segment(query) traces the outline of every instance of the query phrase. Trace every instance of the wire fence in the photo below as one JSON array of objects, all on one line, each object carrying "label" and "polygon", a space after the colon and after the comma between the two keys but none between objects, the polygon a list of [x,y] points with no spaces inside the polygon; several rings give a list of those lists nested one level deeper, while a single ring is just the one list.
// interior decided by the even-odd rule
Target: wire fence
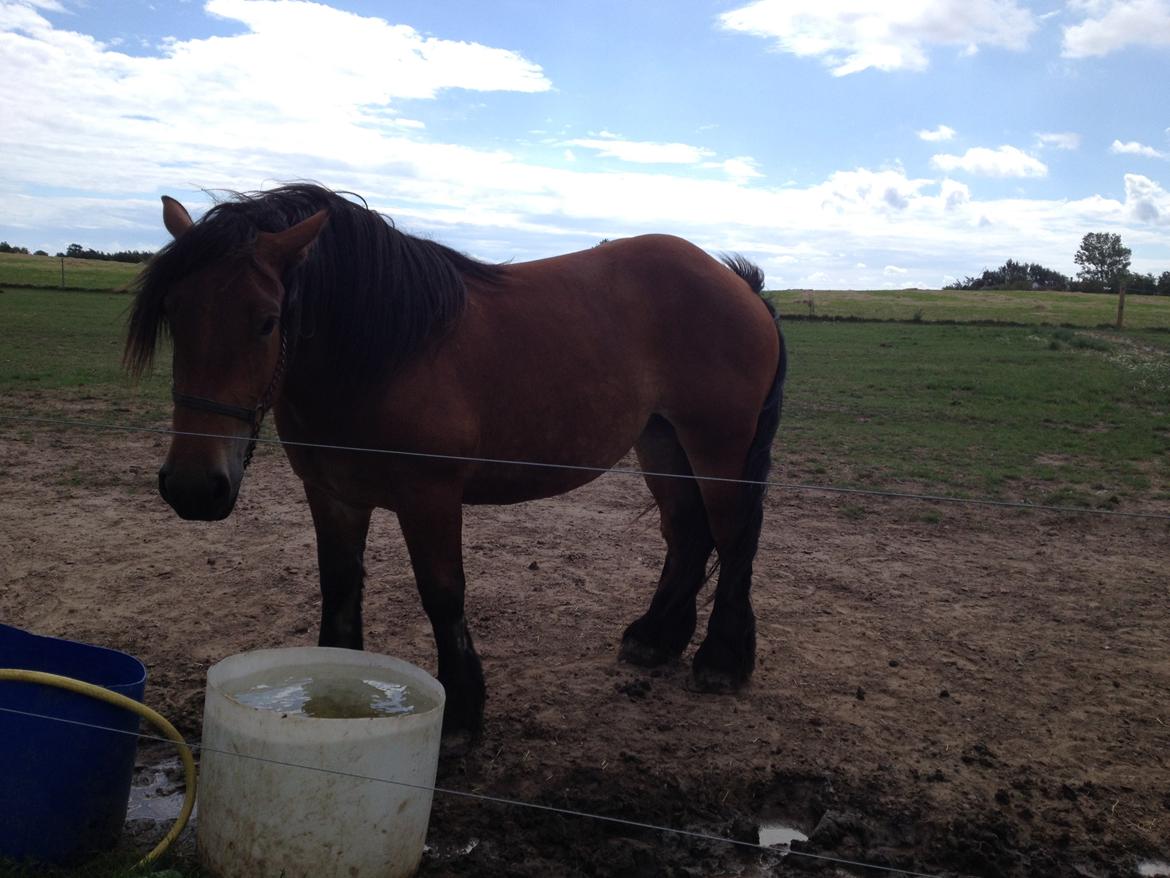
[{"label": "wire fence", "polygon": [[[768,480],[761,481],[642,470],[629,467],[601,467],[405,450],[295,441],[264,437],[257,440],[263,445],[318,449],[324,451],[394,456],[424,460],[439,460],[491,466],[513,466],[558,469],[644,478],[670,478],[760,485],[780,490],[1051,513],[1170,521],[1170,512],[1121,510],[1044,504],[986,498],[976,498]],[[757,852],[763,856],[808,858],[829,864],[921,878],[936,878],[928,873],[792,849],[772,847],[714,834],[515,799],[440,786],[421,786],[385,778],[373,777],[209,748],[189,743],[192,750],[256,760],[285,768],[324,772],[357,781],[369,781],[400,785],[441,795],[472,800],[488,805],[522,809],[653,832]],[[160,427],[0,413],[0,422],[82,430],[243,441],[244,437],[228,434],[181,431]],[[129,732],[61,718],[0,707],[0,712],[73,724],[115,733],[135,735],[142,740],[170,743],[166,739],[139,732]]]},{"label": "wire fence", "polygon": [[[207,747],[197,743],[184,742],[189,750],[259,762],[292,770],[304,770],[322,773],[353,781],[384,783],[423,792],[471,800],[487,804],[516,808],[654,832],[747,850],[778,858],[788,856],[820,861],[837,865],[869,869],[912,878],[941,878],[932,874],[798,850],[783,846],[768,846],[725,836],[549,805],[512,798],[490,795],[435,785],[424,785],[299,763],[295,763],[252,754]],[[12,708],[0,707],[0,713],[62,723],[93,730],[136,737],[141,741],[159,742],[175,747],[175,742],[163,737]]]},{"label": "wire fence", "polygon": [[[478,464],[553,469],[645,478],[680,479],[703,482],[719,482],[763,486],[781,490],[822,493],[1044,512],[1170,521],[1170,512],[1111,509],[1092,507],[1043,504],[987,498],[968,498],[956,496],[764,480],[754,480],[642,470],[628,467],[605,467],[405,450],[298,441],[261,437],[256,440],[258,444],[352,453],[361,453]],[[103,431],[243,441],[246,437],[229,434],[181,431],[160,427],[96,422],[22,415],[0,414],[0,421]]]}]

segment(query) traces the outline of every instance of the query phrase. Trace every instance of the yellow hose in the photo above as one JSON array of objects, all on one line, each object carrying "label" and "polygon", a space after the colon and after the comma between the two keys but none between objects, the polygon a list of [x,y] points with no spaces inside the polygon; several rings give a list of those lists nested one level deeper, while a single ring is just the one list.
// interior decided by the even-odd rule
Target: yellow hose
[{"label": "yellow hose", "polygon": [[168,720],[152,709],[133,699],[99,686],[65,676],[35,671],[15,669],[0,669],[0,680],[34,683],[64,689],[99,700],[130,711],[145,719],[161,731],[166,737],[177,745],[184,766],[185,776],[185,797],[180,813],[173,826],[161,842],[135,865],[135,869],[148,865],[160,857],[171,845],[186,825],[194,806],[196,783],[196,770],[193,758],[187,743]]}]

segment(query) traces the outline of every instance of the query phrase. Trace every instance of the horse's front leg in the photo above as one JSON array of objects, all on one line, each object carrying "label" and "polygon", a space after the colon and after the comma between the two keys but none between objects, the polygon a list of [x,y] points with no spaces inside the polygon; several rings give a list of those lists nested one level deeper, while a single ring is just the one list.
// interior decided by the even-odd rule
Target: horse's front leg
[{"label": "horse's front leg", "polygon": [[465,580],[462,562],[462,506],[458,493],[425,494],[397,513],[410,555],[422,603],[433,627],[438,657],[438,676],[446,691],[446,703],[443,721],[443,735],[448,745],[477,742],[482,732],[485,688],[480,662],[474,648],[464,613]]},{"label": "horse's front leg", "polygon": [[318,644],[322,646],[363,649],[363,634],[361,608],[364,573],[363,559],[372,509],[349,505],[322,491],[306,485],[306,490],[316,531],[322,602],[322,617]]}]

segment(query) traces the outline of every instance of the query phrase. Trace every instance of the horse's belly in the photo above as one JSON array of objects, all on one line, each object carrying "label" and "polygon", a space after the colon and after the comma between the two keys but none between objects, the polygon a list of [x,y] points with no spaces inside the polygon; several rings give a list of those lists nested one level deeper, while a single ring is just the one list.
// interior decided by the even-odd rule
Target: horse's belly
[{"label": "horse's belly", "polygon": [[522,451],[518,448],[496,449],[484,448],[464,485],[464,502],[470,504],[508,504],[556,496],[583,486],[609,470],[629,452],[640,432],[640,428],[617,429],[605,435],[565,437],[564,443],[555,445],[533,445]]}]

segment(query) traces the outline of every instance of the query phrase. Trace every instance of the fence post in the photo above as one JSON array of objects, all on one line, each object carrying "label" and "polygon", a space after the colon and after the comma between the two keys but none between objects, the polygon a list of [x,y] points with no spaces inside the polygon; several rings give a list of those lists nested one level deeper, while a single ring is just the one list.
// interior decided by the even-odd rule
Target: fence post
[{"label": "fence post", "polygon": [[1124,310],[1126,290],[1127,282],[1123,279],[1119,281],[1118,290],[1118,305],[1116,323],[1116,329],[1123,329]]}]

